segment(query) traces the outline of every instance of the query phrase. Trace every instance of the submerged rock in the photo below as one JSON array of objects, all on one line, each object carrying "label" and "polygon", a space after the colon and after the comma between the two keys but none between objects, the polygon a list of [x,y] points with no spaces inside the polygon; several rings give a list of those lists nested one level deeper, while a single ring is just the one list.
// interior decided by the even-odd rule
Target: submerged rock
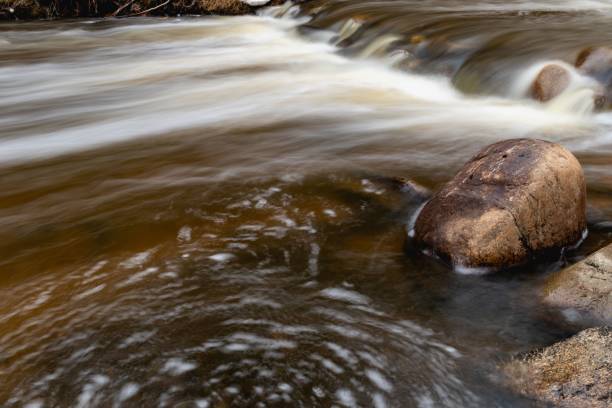
[{"label": "submerged rock", "polygon": [[542,68],[532,84],[530,91],[532,97],[537,100],[544,102],[551,100],[562,93],[569,86],[571,78],[570,72],[563,66],[556,64],[548,64]]},{"label": "submerged rock", "polygon": [[612,334],[609,327],[586,329],[566,340],[514,360],[504,366],[503,371],[507,375],[511,387],[520,393],[562,407],[584,407],[601,408],[610,407],[612,403]]},{"label": "submerged rock", "polygon": [[451,263],[456,268],[496,268],[512,266],[526,262],[536,256],[549,252],[558,253],[562,248],[573,245],[580,241],[586,230],[586,188],[582,169],[576,158],[567,150],[560,145],[540,140],[528,139],[514,139],[496,143],[485,148],[474,157],[424,206],[415,223],[414,234],[416,244],[433,250],[434,254]]},{"label": "submerged rock", "polygon": [[575,65],[580,72],[595,79],[602,85],[603,89],[599,94],[595,105],[601,108],[612,103],[612,48],[608,47],[589,47],[580,52],[576,60]]},{"label": "submerged rock", "polygon": [[403,177],[394,177],[391,181],[405,194],[413,198],[422,202],[429,198],[431,194],[430,190],[411,179]]},{"label": "submerged rock", "polygon": [[576,59],[575,66],[581,70],[584,73],[596,79],[605,84],[608,84],[612,78],[612,48],[608,47],[590,47],[581,51]]},{"label": "submerged rock", "polygon": [[587,317],[605,324],[612,324],[612,243],[581,261],[550,276],[544,286],[544,301],[553,306],[587,315]]}]

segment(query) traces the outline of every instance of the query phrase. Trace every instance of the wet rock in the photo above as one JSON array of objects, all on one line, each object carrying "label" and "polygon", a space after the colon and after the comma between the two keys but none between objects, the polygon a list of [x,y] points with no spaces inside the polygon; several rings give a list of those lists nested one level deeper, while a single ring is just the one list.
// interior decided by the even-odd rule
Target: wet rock
[{"label": "wet rock", "polygon": [[571,311],[576,311],[587,316],[586,317],[605,324],[612,324],[612,243],[581,261],[550,276],[544,286],[544,301],[548,304]]},{"label": "wet rock", "polygon": [[580,72],[593,78],[602,84],[603,90],[599,94],[596,100],[596,106],[603,107],[612,104],[612,48],[608,47],[590,47],[583,50],[579,53],[575,63]]},{"label": "wet rock", "polygon": [[548,64],[542,68],[532,84],[530,91],[531,97],[539,101],[545,102],[550,100],[561,94],[569,86],[571,78],[570,72],[563,66],[556,64]]},{"label": "wet rock", "polygon": [[612,334],[609,327],[586,329],[566,340],[514,360],[504,366],[503,370],[511,387],[520,393],[562,407],[584,407],[599,408],[610,407],[612,403]]},{"label": "wet rock", "polygon": [[[588,110],[600,110],[605,108],[607,99],[605,87],[603,85],[592,78],[589,79],[579,74],[574,67],[558,63],[549,63],[540,69],[527,92],[530,97],[541,102],[547,102],[553,100],[563,93],[574,92],[575,102],[583,101],[587,94],[592,100],[592,105]],[[560,103],[567,103],[571,100],[566,100]]]},{"label": "wet rock", "polygon": [[563,247],[574,245],[581,239],[586,228],[586,193],[583,172],[579,163],[571,153],[560,145],[540,140],[528,139],[512,139],[493,144],[483,149],[464,166],[451,181],[435,194],[423,208],[416,221],[414,231],[415,243],[430,250],[456,267],[493,268],[506,267],[523,263],[537,256],[549,253],[558,254]]},{"label": "wet rock", "polygon": [[394,185],[403,193],[420,201],[424,201],[431,196],[430,190],[411,179],[403,177],[393,177],[391,180]]},{"label": "wet rock", "polygon": [[612,78],[612,48],[608,47],[592,47],[584,49],[580,52],[574,65],[584,73],[593,77],[604,84],[608,84]]}]

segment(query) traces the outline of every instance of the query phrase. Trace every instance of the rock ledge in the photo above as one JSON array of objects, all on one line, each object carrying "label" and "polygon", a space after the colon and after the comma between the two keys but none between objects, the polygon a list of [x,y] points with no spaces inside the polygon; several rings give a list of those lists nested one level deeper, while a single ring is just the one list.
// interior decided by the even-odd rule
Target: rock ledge
[{"label": "rock ledge", "polygon": [[544,287],[544,302],[552,306],[583,314],[589,320],[593,320],[600,324],[612,324],[612,243],[579,262],[569,267],[554,273],[547,280]]},{"label": "rock ledge", "polygon": [[609,327],[586,329],[566,340],[512,361],[502,368],[512,388],[522,394],[563,407],[571,408],[575,407],[606,408],[612,406],[612,333]]}]

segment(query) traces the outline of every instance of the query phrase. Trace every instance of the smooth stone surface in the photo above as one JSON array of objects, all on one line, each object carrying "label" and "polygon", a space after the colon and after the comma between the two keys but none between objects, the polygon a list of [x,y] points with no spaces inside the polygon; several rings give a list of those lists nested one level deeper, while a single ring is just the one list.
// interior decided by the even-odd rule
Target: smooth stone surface
[{"label": "smooth stone surface", "polygon": [[531,96],[535,99],[542,102],[546,102],[558,96],[569,86],[571,78],[570,72],[562,66],[555,64],[548,64],[540,71],[533,83],[530,90]]},{"label": "smooth stone surface", "polygon": [[589,256],[585,259],[569,267],[552,274],[546,281],[544,289],[544,300],[547,304],[564,309],[573,310],[585,315],[586,317],[605,324],[612,324],[612,243]]},{"label": "smooth stone surface", "polygon": [[425,205],[417,218],[414,229],[415,243],[429,250],[458,269],[471,268],[497,268],[518,265],[550,251],[556,254],[564,247],[575,245],[582,237],[586,229],[586,187],[582,169],[576,158],[567,150],[560,145],[540,140],[528,139],[513,139],[496,143],[485,148],[474,157]]},{"label": "smooth stone surface", "polygon": [[521,394],[562,407],[579,407],[606,408],[612,405],[612,334],[609,327],[587,329],[566,340],[514,360],[504,366],[503,370],[511,387]]}]

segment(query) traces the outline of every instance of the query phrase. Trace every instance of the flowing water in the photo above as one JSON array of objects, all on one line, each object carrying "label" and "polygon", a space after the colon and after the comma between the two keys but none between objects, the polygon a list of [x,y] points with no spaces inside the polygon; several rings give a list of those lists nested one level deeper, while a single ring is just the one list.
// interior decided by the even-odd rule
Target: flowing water
[{"label": "flowing water", "polygon": [[[612,241],[612,111],[592,113],[593,83],[576,73],[570,90],[546,105],[525,99],[525,90],[539,63],[558,60],[571,64],[581,47],[612,43],[612,1],[597,0],[549,1],[331,1],[268,9],[259,16],[222,18],[208,17],[1,23],[0,37],[0,407],[170,406],[193,407],[259,406],[492,407],[534,406],[502,387],[495,365],[516,353],[548,344],[576,331],[571,311],[548,310],[538,303],[538,285],[552,271]],[[565,144],[582,162],[588,181],[590,234],[584,244],[561,260],[508,273],[480,276],[459,274],[407,246],[405,228],[424,199],[401,188],[393,177],[409,177],[432,189],[451,178],[459,166],[485,144],[512,137],[539,137]]]}]

